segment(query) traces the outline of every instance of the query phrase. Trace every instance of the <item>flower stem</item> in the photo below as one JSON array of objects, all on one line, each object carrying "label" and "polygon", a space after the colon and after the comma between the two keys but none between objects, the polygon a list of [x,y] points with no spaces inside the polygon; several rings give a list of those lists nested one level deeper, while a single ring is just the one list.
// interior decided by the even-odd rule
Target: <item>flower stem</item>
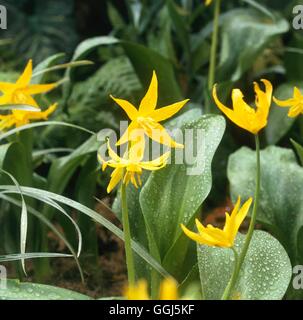
[{"label": "flower stem", "polygon": [[208,89],[211,90],[215,83],[215,78],[216,62],[217,52],[218,36],[219,24],[220,8],[221,0],[215,0],[215,6],[214,15],[213,26],[212,41],[211,45],[210,62],[209,68],[208,83]]},{"label": "flower stem", "polygon": [[124,237],[125,249],[126,257],[126,261],[129,285],[134,285],[135,283],[135,274],[134,263],[133,254],[131,246],[131,237],[129,221],[128,209],[127,202],[126,187],[124,183],[122,183],[121,186],[121,194],[122,214],[122,218]]},{"label": "flower stem", "polygon": [[238,272],[237,272],[239,261],[238,253],[234,247],[231,247],[232,250],[234,255],[235,260],[234,264],[234,268],[232,276],[222,296],[221,300],[227,300],[229,297],[231,293],[231,292],[235,285],[238,277]]},{"label": "flower stem", "polygon": [[254,200],[254,204],[252,214],[248,231],[246,236],[245,241],[240,254],[233,276],[235,276],[235,281],[229,290],[229,295],[225,298],[227,299],[232,291],[237,279],[248,250],[251,241],[255,226],[259,202],[260,188],[260,177],[261,173],[260,162],[260,144],[258,135],[256,133],[255,137],[256,149],[256,183]]}]

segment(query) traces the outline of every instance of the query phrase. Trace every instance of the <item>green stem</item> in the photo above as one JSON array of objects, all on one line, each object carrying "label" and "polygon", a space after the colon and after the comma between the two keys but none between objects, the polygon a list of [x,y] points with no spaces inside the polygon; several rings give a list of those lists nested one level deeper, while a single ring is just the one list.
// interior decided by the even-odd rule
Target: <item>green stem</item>
[{"label": "green stem", "polygon": [[126,191],[126,187],[124,183],[122,183],[121,188],[121,194],[122,214],[122,218],[124,237],[126,259],[128,278],[129,285],[134,285],[135,283],[135,274],[134,263],[133,254],[131,246],[131,237],[128,212],[127,200]]},{"label": "green stem", "polygon": [[215,0],[215,6],[214,15],[213,26],[212,41],[211,45],[210,62],[209,68],[208,83],[208,89],[211,91],[215,83],[216,60],[217,54],[218,34],[219,28],[219,24],[220,8],[221,0]]},{"label": "green stem", "polygon": [[[246,236],[245,241],[240,254],[236,268],[234,274],[237,281],[237,279],[248,250],[251,241],[255,226],[259,202],[260,188],[260,177],[261,173],[260,162],[260,144],[258,135],[256,133],[255,137],[256,149],[256,183],[254,200],[254,204],[252,214],[248,231]],[[232,292],[233,288],[232,286],[229,291]],[[235,283],[234,281],[233,285],[234,287]],[[226,300],[229,297],[227,296]]]},{"label": "green stem", "polygon": [[234,268],[232,276],[225,290],[221,299],[222,300],[227,300],[229,297],[236,283],[238,276],[237,272],[239,261],[238,253],[237,252],[234,247],[230,248],[232,249],[234,256],[235,260],[234,264]]}]

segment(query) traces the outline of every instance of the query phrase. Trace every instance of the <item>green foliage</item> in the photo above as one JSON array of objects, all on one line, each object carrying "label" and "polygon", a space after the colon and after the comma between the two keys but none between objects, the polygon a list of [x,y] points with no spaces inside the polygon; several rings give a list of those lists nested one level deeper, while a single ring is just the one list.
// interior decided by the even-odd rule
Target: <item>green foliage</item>
[{"label": "green foliage", "polygon": [[74,1],[70,0],[66,1],[55,0],[37,1],[29,1],[31,0],[19,1],[16,6],[16,1],[6,0],[1,3],[6,6],[8,11],[8,22],[9,26],[8,30],[1,30],[1,37],[12,39],[12,43],[10,46],[10,50],[24,59],[22,62],[27,59],[32,58],[37,62],[39,62],[53,54],[64,51],[71,55],[77,40],[77,36],[75,32],[73,17]]},{"label": "green foliage", "polygon": [[[282,299],[288,287],[291,278],[292,270],[289,259],[285,250],[279,242],[269,234],[263,231],[255,231],[246,257],[242,266],[238,280],[234,290],[230,297],[235,300],[278,300]],[[204,299],[211,300],[217,300],[221,298],[231,276],[234,262],[234,256],[231,249],[210,247],[198,245],[198,262],[200,274],[202,295]],[[236,250],[239,253],[246,237],[239,233],[236,240]]]},{"label": "green foliage", "polygon": [[[298,165],[294,152],[291,150],[271,146],[261,151],[261,190],[260,203],[257,220],[265,225],[283,245],[287,251],[294,266],[298,261],[298,233],[303,224],[303,219],[302,208],[303,202],[301,188],[303,181],[303,171],[302,167]],[[240,194],[245,199],[254,195],[254,176],[256,168],[254,151],[247,148],[242,148],[230,156],[228,167],[228,176],[230,183],[232,199],[236,199]]]}]

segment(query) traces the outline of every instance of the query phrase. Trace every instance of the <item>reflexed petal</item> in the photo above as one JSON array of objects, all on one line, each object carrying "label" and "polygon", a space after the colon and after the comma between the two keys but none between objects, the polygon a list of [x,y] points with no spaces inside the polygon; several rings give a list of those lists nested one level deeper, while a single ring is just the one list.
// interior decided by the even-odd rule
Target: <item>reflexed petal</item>
[{"label": "reflexed petal", "polygon": [[110,193],[116,186],[121,180],[123,177],[124,171],[125,170],[121,168],[117,168],[112,172],[111,177],[111,179],[107,188],[107,192]]},{"label": "reflexed petal", "polygon": [[134,120],[138,115],[138,111],[131,103],[126,100],[116,98],[111,95],[109,96],[123,109],[131,120]]},{"label": "reflexed petal", "polygon": [[112,148],[111,148],[109,140],[107,142],[107,147],[109,155],[109,157],[113,160],[118,163],[123,162],[125,162],[125,160],[118,156]]},{"label": "reflexed petal", "polygon": [[294,106],[289,109],[288,116],[292,118],[296,117],[301,113],[303,112],[303,103],[301,104],[299,104]]},{"label": "reflexed petal", "polygon": [[285,100],[280,100],[274,97],[273,98],[274,101],[278,106],[283,107],[289,107],[294,103],[294,99],[293,98]]},{"label": "reflexed petal", "polygon": [[167,152],[158,158],[151,161],[141,162],[140,165],[142,168],[150,170],[157,170],[162,168],[167,165],[167,161],[170,155],[170,152]]},{"label": "reflexed petal", "polygon": [[267,102],[270,107],[271,104],[273,91],[273,87],[270,81],[269,81],[265,79],[261,79],[262,83],[263,82],[265,86],[265,93],[267,98]]},{"label": "reflexed petal", "polygon": [[233,89],[232,92],[232,100],[233,104],[234,116],[236,116],[241,120],[245,120],[246,117],[250,115],[255,115],[255,110],[248,105],[244,100],[244,96],[241,90],[237,89]]},{"label": "reflexed petal", "polygon": [[137,137],[137,140],[131,142],[128,154],[129,155],[129,159],[130,161],[139,162],[143,159],[145,150],[145,144],[144,131],[141,129],[140,129],[141,135]]},{"label": "reflexed petal", "polygon": [[189,100],[190,99],[187,99],[180,102],[175,103],[171,105],[158,109],[153,111],[149,116],[155,120],[155,121],[160,122],[162,121],[170,118],[180,110]]},{"label": "reflexed petal", "polygon": [[153,73],[150,85],[148,90],[146,94],[142,100],[139,107],[139,112],[140,116],[146,116],[150,114],[156,108],[158,97],[158,83],[157,76],[155,71],[153,71]]},{"label": "reflexed petal", "polygon": [[228,108],[223,104],[222,104],[218,98],[217,93],[217,86],[216,84],[213,88],[213,97],[215,102],[218,107],[231,121],[235,123],[241,127],[242,127],[242,123],[240,126],[239,123],[239,122],[235,113],[232,109]]},{"label": "reflexed petal", "polygon": [[184,145],[178,143],[172,139],[166,130],[163,126],[156,122],[151,123],[147,122],[148,123],[143,124],[143,127],[147,136],[148,136],[153,140],[161,144],[168,146],[172,148],[184,148]]},{"label": "reflexed petal", "polygon": [[19,87],[27,87],[29,84],[31,80],[32,74],[32,60],[29,60],[27,65],[24,71],[15,84]]}]

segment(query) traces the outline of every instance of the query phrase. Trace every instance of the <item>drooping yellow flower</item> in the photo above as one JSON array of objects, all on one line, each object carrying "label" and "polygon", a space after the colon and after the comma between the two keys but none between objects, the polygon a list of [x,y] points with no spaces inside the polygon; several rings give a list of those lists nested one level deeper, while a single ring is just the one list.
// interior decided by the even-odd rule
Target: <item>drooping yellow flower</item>
[{"label": "drooping yellow flower", "polygon": [[285,100],[279,100],[274,97],[274,101],[278,106],[283,107],[290,107],[288,114],[288,116],[292,118],[296,117],[301,113],[303,113],[303,96],[299,88],[295,87],[294,89],[293,98],[292,98]]},{"label": "drooping yellow flower", "polygon": [[144,154],[144,149],[141,142],[133,144],[122,158],[115,153],[110,146],[109,142],[107,143],[110,160],[106,161],[102,158],[100,154],[98,156],[99,160],[102,164],[102,171],[108,166],[112,167],[114,170],[111,175],[111,179],[109,184],[107,188],[107,192],[110,193],[121,180],[124,184],[128,185],[130,181],[136,188],[142,184],[140,177],[142,173],[143,169],[153,171],[163,168],[166,164],[170,154],[170,152],[167,152],[158,158],[154,160],[150,161],[142,161]]},{"label": "drooping yellow flower", "polygon": [[48,116],[56,110],[57,106],[56,102],[55,104],[51,105],[49,108],[44,111],[35,111],[17,110],[12,110],[12,113],[8,115],[0,115],[0,131],[9,128],[13,126],[19,127],[28,124],[32,120],[47,120]]},{"label": "drooping yellow flower", "polygon": [[175,142],[170,136],[164,127],[158,123],[170,118],[180,110],[189,100],[184,100],[162,108],[156,109],[158,97],[158,80],[155,72],[153,72],[152,79],[148,90],[145,96],[142,100],[138,110],[129,102],[125,100],[115,98],[111,94],[111,97],[127,114],[131,121],[130,125],[117,143],[118,146],[125,143],[128,141],[136,140],[137,136],[136,131],[139,131],[136,129],[143,129],[146,135],[157,142],[171,147],[180,148],[184,146]]},{"label": "drooping yellow flower", "polygon": [[228,248],[233,247],[235,238],[240,226],[247,215],[252,202],[252,198],[249,198],[240,209],[240,197],[238,197],[236,204],[231,214],[226,213],[226,220],[225,225],[223,230],[218,228],[213,227],[212,225],[208,225],[205,228],[196,218],[196,225],[199,233],[195,233],[189,230],[183,225],[181,226],[185,234],[191,239],[195,241],[200,244],[212,246],[223,247]]},{"label": "drooping yellow flower", "polygon": [[272,94],[273,88],[271,83],[267,80],[261,79],[265,86],[265,91],[262,91],[259,86],[255,81],[254,86],[256,97],[256,101],[255,99],[256,108],[253,108],[246,104],[242,97],[244,97],[242,93],[239,89],[233,89],[232,94],[233,109],[228,108],[219,101],[217,94],[216,85],[214,86],[213,91],[213,95],[215,102],[220,110],[233,122],[240,127],[254,134],[256,134],[263,128],[267,125],[267,122],[269,111],[271,104]]},{"label": "drooping yellow flower", "polygon": [[29,61],[23,73],[16,82],[17,83],[0,82],[0,91],[4,94],[0,98],[0,105],[11,104],[21,104],[33,106],[38,107],[37,103],[32,97],[32,95],[44,93],[53,89],[57,84],[30,84],[32,76],[32,60]]},{"label": "drooping yellow flower", "polygon": [[[125,297],[129,300],[149,300],[150,298],[148,291],[147,281],[143,280],[139,280],[136,284],[132,286],[128,286],[125,291]],[[179,299],[178,294],[178,285],[177,283],[174,279],[170,278],[166,278],[161,282],[159,293],[158,300],[177,300]]]}]

